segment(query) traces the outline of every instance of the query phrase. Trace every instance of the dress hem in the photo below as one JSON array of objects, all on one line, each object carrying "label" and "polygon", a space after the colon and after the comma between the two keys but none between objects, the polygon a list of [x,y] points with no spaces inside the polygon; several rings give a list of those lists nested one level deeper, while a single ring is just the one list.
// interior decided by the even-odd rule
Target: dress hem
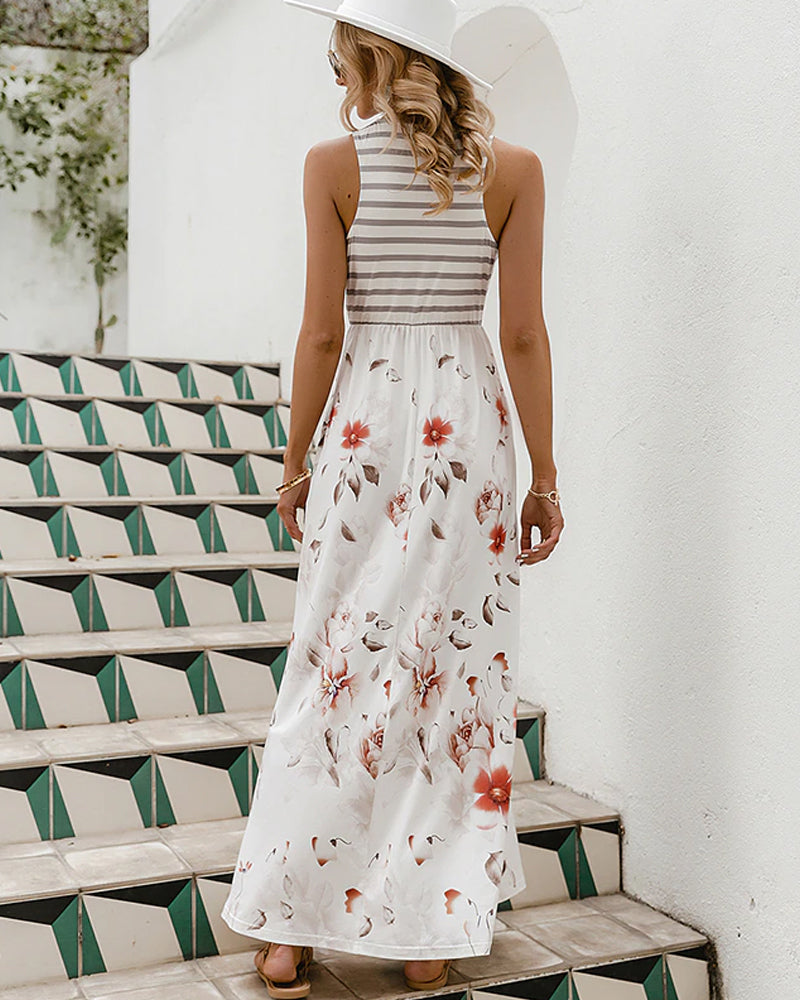
[{"label": "dress hem", "polygon": [[[261,934],[232,915],[225,906],[220,915],[227,925],[236,932],[263,941],[271,941],[277,944],[309,945],[354,954],[398,960],[460,958],[485,956],[490,954],[493,941],[490,941],[488,950],[481,951],[469,945],[443,945],[439,947],[390,945],[373,944],[348,938],[318,934],[289,933],[277,932],[264,927],[259,929]],[[511,894],[498,901],[503,902],[527,888],[527,883],[523,883]]]}]

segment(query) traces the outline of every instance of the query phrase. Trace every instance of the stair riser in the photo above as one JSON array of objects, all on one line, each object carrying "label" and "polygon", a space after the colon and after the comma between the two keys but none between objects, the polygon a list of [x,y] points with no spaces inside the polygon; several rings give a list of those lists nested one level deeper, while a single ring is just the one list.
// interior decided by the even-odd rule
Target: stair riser
[{"label": "stair riser", "polygon": [[286,445],[289,426],[289,408],[286,404],[147,401],[127,400],[121,401],[97,400],[85,397],[42,398],[0,393],[0,446],[41,445],[57,448],[83,448],[87,446],[103,446],[136,449],[164,446],[179,450],[219,448],[258,451]]},{"label": "stair riser", "polygon": [[0,731],[28,730],[37,732],[58,727],[199,716],[211,713],[247,711],[268,713],[273,706],[284,668],[287,650],[285,645],[122,653],[108,652],[102,655],[0,661]]},{"label": "stair riser", "polygon": [[179,400],[199,398],[231,401],[260,399],[270,401],[281,397],[279,365],[227,364],[114,357],[93,358],[75,355],[33,355],[14,351],[0,353],[0,391],[52,396],[82,394],[108,398],[142,397]]},{"label": "stair riser", "polygon": [[[248,815],[263,751],[264,737],[231,745],[165,752],[143,742],[134,753],[37,763],[0,769],[0,814],[4,817],[0,832],[0,843],[9,844],[95,835],[171,825],[236,818]],[[519,721],[512,778],[519,784],[539,777],[541,752],[534,738],[541,733],[538,719]],[[542,838],[537,830],[525,834],[524,850],[534,852],[543,849],[570,856],[575,846],[570,839],[578,827],[573,822],[557,833],[551,830]],[[577,871],[569,870],[570,886],[577,887]],[[41,755],[47,757],[47,741],[45,732]],[[618,828],[613,823],[607,832],[618,837]],[[265,717],[264,732],[269,727]]]},{"label": "stair riser", "polygon": [[3,637],[80,633],[132,629],[152,629],[220,624],[291,620],[294,608],[297,574],[297,566],[203,570],[131,570],[115,573],[111,566],[103,571],[63,573],[50,576],[32,575],[4,576],[0,590],[2,619],[0,625]]},{"label": "stair riser", "polygon": [[171,555],[265,551],[300,551],[300,543],[292,539],[279,516],[275,503],[240,503],[233,500],[227,502],[199,503],[124,503],[114,501],[77,505],[55,503],[44,505],[38,502],[0,506],[0,559],[12,560],[115,555]]},{"label": "stair riser", "polygon": [[106,497],[144,497],[273,495],[284,477],[282,448],[271,453],[242,452],[234,449],[213,452],[185,451],[163,448],[135,451],[122,451],[105,448],[58,450],[41,447],[23,446],[0,451],[0,480],[3,484],[3,501],[41,497],[53,497],[73,499],[96,498],[99,504]]}]

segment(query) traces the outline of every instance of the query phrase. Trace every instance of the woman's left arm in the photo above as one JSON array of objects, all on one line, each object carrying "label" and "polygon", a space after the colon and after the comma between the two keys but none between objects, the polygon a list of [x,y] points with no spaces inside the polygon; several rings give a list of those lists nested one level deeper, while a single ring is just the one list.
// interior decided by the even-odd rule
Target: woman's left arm
[{"label": "woman's left arm", "polygon": [[[289,434],[284,456],[284,482],[306,468],[306,456],[328,395],[338,363],[344,338],[344,298],[347,276],[346,234],[333,197],[331,178],[334,156],[328,140],[311,147],[307,152],[304,165],[303,193],[306,224],[306,278],[304,311],[294,354]],[[281,494],[278,510],[293,538],[302,539],[294,515],[298,498],[307,494],[306,482]]]}]

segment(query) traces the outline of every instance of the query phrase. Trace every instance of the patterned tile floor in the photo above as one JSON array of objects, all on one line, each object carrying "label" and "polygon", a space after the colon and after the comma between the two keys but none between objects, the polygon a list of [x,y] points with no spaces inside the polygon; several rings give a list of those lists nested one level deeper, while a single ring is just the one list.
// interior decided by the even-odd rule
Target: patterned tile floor
[{"label": "patterned tile floor", "polygon": [[[500,914],[491,955],[453,961],[447,987],[435,992],[438,997],[489,992],[501,995],[504,984],[510,997],[537,997],[535,988],[524,988],[541,976],[549,984],[553,976],[565,977],[571,969],[583,967],[585,976],[602,964],[604,971],[602,982],[618,992],[599,992],[585,988],[562,997],[605,997],[650,996],[655,994],[629,992],[630,980],[609,978],[615,961],[622,960],[621,970],[631,968],[624,960],[678,950],[689,952],[703,946],[705,937],[652,908],[620,893],[587,900],[577,900]],[[2,1000],[212,1000],[263,1000],[267,990],[253,968],[253,955],[259,943],[254,941],[254,950],[184,962],[172,962],[141,969],[80,977],[64,983],[26,986],[1,992]],[[357,956],[318,947],[312,967],[312,995],[320,1000],[390,1000],[397,997],[425,995],[405,988],[400,961]],[[699,1000],[708,996],[702,985],[700,959],[685,956],[689,966],[682,972],[680,1000]]]}]

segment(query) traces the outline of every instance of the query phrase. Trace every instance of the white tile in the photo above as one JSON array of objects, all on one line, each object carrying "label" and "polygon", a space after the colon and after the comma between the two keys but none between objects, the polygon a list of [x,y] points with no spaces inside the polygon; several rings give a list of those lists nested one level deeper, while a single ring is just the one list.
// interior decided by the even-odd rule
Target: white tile
[{"label": "white tile", "polygon": [[135,829],[144,825],[137,806],[132,788],[128,782],[111,776],[55,764],[54,771],[75,836]]},{"label": "white tile", "polygon": [[183,406],[160,403],[159,409],[171,448],[182,449],[186,448],[207,449],[215,446],[203,415]]},{"label": "white tile", "polygon": [[121,397],[125,395],[119,370],[94,362],[88,358],[77,356],[74,360],[75,368],[84,394],[91,396],[102,396]]},{"label": "white tile", "polygon": [[0,987],[18,985],[40,979],[64,978],[66,974],[56,938],[52,928],[43,923],[0,918],[0,937],[3,947],[3,956],[8,959],[13,956],[13,960],[0,963]]},{"label": "white tile", "polygon": [[273,458],[252,454],[250,458],[250,465],[259,494],[271,496],[276,493],[276,486],[283,481],[284,476],[282,456],[278,454]]},{"label": "white tile", "polygon": [[60,373],[59,368],[23,354],[12,353],[12,358],[22,392],[26,393],[44,395],[63,395],[65,390]]},{"label": "white tile", "polygon": [[265,616],[268,620],[281,620],[292,617],[295,605],[296,584],[294,580],[275,574],[271,574],[257,569],[252,572],[253,581],[260,598],[261,603]]},{"label": "white tile", "polygon": [[239,495],[239,489],[234,471],[231,466],[197,455],[187,453],[185,457],[195,494],[202,495]]},{"label": "white tile", "polygon": [[196,716],[198,713],[186,674],[183,670],[174,669],[149,661],[144,657],[140,658],[119,654],[119,664],[131,695],[138,719],[162,719],[168,715],[179,715]]},{"label": "white tile", "polygon": [[205,766],[199,763],[186,761],[166,755],[158,755],[158,766],[164,781],[171,807],[178,823],[191,823],[212,819],[224,819],[239,816],[241,812],[229,773],[220,767]]},{"label": "white tile", "polygon": [[[110,971],[127,970],[137,966],[146,966],[181,958],[182,954],[175,930],[166,908],[86,893],[83,898],[85,909],[91,922],[106,969]],[[168,988],[159,987],[158,997],[170,996]],[[142,994],[141,989],[121,994],[129,1000],[132,995]],[[192,996],[203,994],[195,991],[198,984],[192,984]],[[180,984],[178,988],[185,992],[187,986]]]},{"label": "white tile", "polygon": [[49,728],[87,724],[107,723],[109,719],[96,676],[52,665],[44,661],[28,660],[26,665],[29,676],[45,721]]},{"label": "white tile", "polygon": [[[44,854],[39,856],[21,857],[5,857],[0,860],[0,899],[4,902],[77,892],[77,883],[74,875],[58,856]],[[16,979],[16,985],[25,980],[21,977]],[[3,931],[0,931],[0,940],[4,940]]]},{"label": "white tile", "polygon": [[86,556],[121,555],[133,555],[133,550],[123,521],[114,517],[110,517],[82,507],[72,506],[69,510],[69,520],[72,526],[81,555]]},{"label": "white tile", "polygon": [[26,443],[21,438],[12,409],[0,408],[0,447],[12,446]]},{"label": "white tile", "polygon": [[168,466],[151,460],[146,457],[122,452],[119,456],[119,463],[130,495],[140,497],[171,497],[175,495],[175,489]]},{"label": "white tile", "polygon": [[97,414],[104,435],[109,446],[117,445],[129,448],[149,448],[152,444],[145,420],[144,413],[135,408],[122,405],[115,405],[104,400],[98,400],[96,404]]},{"label": "white tile", "polygon": [[[104,847],[88,848],[64,846],[62,855],[69,869],[74,872],[82,888],[94,888],[159,881],[186,876],[190,873],[188,868],[171,849],[161,842],[125,843]],[[98,923],[93,920],[94,929],[98,932]],[[157,957],[151,961],[159,961]]]},{"label": "white tile", "polygon": [[220,405],[220,415],[231,447],[243,450],[258,450],[272,447],[263,418],[256,412],[249,411],[240,407]]},{"label": "white tile", "polygon": [[270,667],[265,663],[253,662],[238,656],[234,652],[210,651],[208,655],[211,669],[224,706],[227,711],[268,709],[274,704],[277,694]]},{"label": "white tile", "polygon": [[28,465],[5,458],[0,455],[0,482],[2,482],[3,498],[8,499],[27,498],[35,498],[37,494],[33,478]]},{"label": "white tile", "polygon": [[241,620],[242,616],[239,611],[232,587],[225,584],[205,579],[198,575],[178,572],[174,577],[190,625],[200,625],[225,624]]},{"label": "white tile", "polygon": [[62,497],[104,497],[108,495],[100,466],[57,452],[48,452],[47,458],[50,468],[52,477],[57,485],[58,495]]},{"label": "white tile", "polygon": [[158,367],[136,358],[133,363],[140,385],[143,396],[155,399],[182,399],[180,384],[177,374]]},{"label": "white tile", "polygon": [[153,629],[165,626],[154,591],[144,586],[139,586],[98,573],[95,577],[96,588],[109,629],[131,629],[136,628]]},{"label": "white tile", "polygon": [[0,557],[5,560],[14,559],[29,559],[52,558],[57,555],[51,535],[46,521],[26,516],[20,513],[0,507]]},{"label": "white tile", "polygon": [[198,362],[191,362],[191,368],[200,398],[211,400],[218,396],[226,400],[233,400],[237,398],[233,377],[225,373],[216,371]]},{"label": "white tile", "polygon": [[279,377],[254,366],[246,364],[245,369],[255,400],[267,402],[271,402],[277,398],[279,393]]},{"label": "white tile", "polygon": [[88,440],[78,412],[69,406],[63,406],[31,397],[29,403],[41,440],[48,447],[82,447],[92,443]]},{"label": "white tile", "polygon": [[25,634],[60,633],[74,633],[82,631],[82,625],[70,593],[24,580],[18,579],[9,579],[8,585]]},{"label": "white tile", "polygon": [[81,977],[78,981],[86,998],[90,1000],[104,1000],[108,997],[116,997],[121,993],[119,1000],[130,1000],[130,991],[142,989],[171,988],[179,985],[184,989],[186,1000],[194,993],[184,988],[189,985],[205,981],[205,976],[195,961],[174,961],[140,969],[101,973]]},{"label": "white tile", "polygon": [[148,527],[155,549],[159,554],[168,553],[192,553],[203,556],[206,551],[197,523],[194,519],[154,506],[144,508],[144,519]]}]

